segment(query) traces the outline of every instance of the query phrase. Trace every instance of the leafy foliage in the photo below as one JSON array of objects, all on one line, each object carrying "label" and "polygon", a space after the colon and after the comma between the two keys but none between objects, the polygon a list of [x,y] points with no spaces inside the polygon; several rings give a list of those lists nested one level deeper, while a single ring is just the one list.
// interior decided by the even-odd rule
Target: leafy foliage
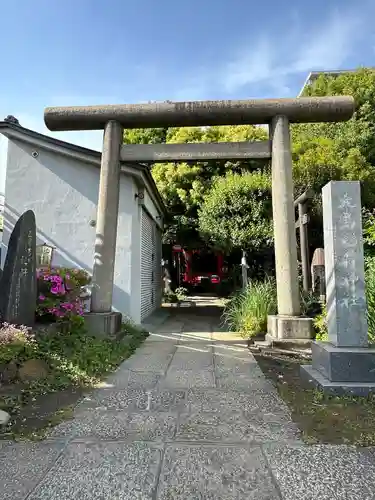
[{"label": "leafy foliage", "polygon": [[236,248],[241,249],[250,247],[258,249],[272,244],[273,239],[271,191],[271,178],[268,172],[265,173],[258,171],[253,173],[242,174],[234,174],[230,172],[224,177],[216,178],[212,187],[207,194],[199,212],[199,228],[204,237],[213,245],[228,252]]},{"label": "leafy foliage", "polygon": [[149,129],[128,129],[124,131],[124,135],[123,140],[124,144],[156,144],[165,143],[168,129],[164,128],[153,128]]},{"label": "leafy foliage", "polygon": [[315,317],[320,314],[322,310],[322,305],[319,296],[315,293],[311,291],[305,292],[301,286],[300,291],[300,295],[301,315],[308,317]]},{"label": "leafy foliage", "polygon": [[[239,162],[208,161],[204,162],[190,162],[155,164],[152,169],[153,177],[171,215],[168,229],[165,236],[166,241],[176,241],[187,247],[201,246],[202,242],[199,235],[198,220],[198,211],[204,200],[206,194],[217,177],[225,176],[228,171],[240,173],[243,169],[253,170],[259,167],[258,162],[252,160]],[[158,143],[162,142],[171,143],[222,142],[260,140],[265,139],[267,135],[263,128],[250,126],[219,126],[217,127],[185,127],[168,129],[165,135],[158,129],[150,129],[130,131],[126,131],[124,142],[129,143]]]},{"label": "leafy foliage", "polygon": [[314,318],[313,323],[314,329],[316,334],[315,339],[321,341],[327,341],[328,339],[327,322],[327,310],[325,304],[320,314],[319,314]]},{"label": "leafy foliage", "polygon": [[132,353],[141,340],[145,338],[145,334],[141,331],[132,332],[128,338],[126,334],[127,326],[123,326],[123,336],[122,340],[105,339],[94,337],[87,332],[83,318],[76,318],[68,333],[63,330],[58,331],[54,334],[40,332],[36,337],[36,344],[34,356],[46,360],[51,369],[49,385],[61,388],[71,385],[89,385],[99,381],[102,375],[109,372]]},{"label": "leafy foliage", "polygon": [[[35,396],[65,389],[69,387],[91,387],[98,383],[104,375],[116,368],[123,360],[129,357],[146,337],[148,333],[136,327],[132,324],[124,323],[122,327],[121,335],[116,339],[94,337],[87,332],[83,317],[76,316],[70,320],[68,331],[57,323],[57,328],[48,327],[32,332],[24,327],[5,324],[0,328],[0,364],[6,364],[10,362],[19,367],[26,361],[32,359],[42,360],[48,367],[48,373],[45,378],[32,381],[23,381],[20,405],[27,405]],[[12,403],[9,409],[5,403],[5,408],[12,414],[18,413],[20,406]],[[1,407],[4,407],[4,402],[0,399]]]},{"label": "leafy foliage", "polygon": [[355,72],[342,74],[335,77],[330,77],[323,74],[305,90],[304,95],[309,96],[342,95],[352,95],[356,102],[356,111],[352,119],[346,122],[336,123],[300,124],[292,126],[293,161],[293,170],[296,193],[300,193],[308,187],[312,188],[318,195],[314,201],[312,223],[321,231],[321,213],[320,193],[323,186],[331,180],[360,180],[362,187],[362,203],[368,209],[373,209],[375,205],[375,115],[374,107],[375,99],[375,71],[371,69],[360,69]]}]

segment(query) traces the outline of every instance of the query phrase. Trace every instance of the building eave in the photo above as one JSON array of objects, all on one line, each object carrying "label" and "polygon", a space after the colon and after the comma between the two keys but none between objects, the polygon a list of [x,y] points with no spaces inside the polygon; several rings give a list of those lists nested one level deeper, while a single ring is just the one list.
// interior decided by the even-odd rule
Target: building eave
[{"label": "building eave", "polygon": [[[101,152],[86,148],[39,133],[16,124],[4,121],[0,121],[0,133],[9,138],[14,138],[61,155],[76,159],[100,168]],[[167,212],[165,205],[157,188],[149,167],[145,165],[136,163],[121,162],[121,171],[134,177],[142,178],[143,182],[147,187],[153,200],[162,214],[165,216]]]}]

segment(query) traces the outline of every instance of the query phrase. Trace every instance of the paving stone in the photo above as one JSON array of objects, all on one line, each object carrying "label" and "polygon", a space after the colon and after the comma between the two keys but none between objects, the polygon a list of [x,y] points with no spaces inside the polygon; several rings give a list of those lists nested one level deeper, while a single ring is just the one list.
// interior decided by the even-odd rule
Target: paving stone
[{"label": "paving stone", "polygon": [[144,372],[160,374],[164,374],[172,359],[174,353],[166,354],[157,352],[153,354],[136,354],[123,363],[120,368],[116,373],[120,375],[123,371],[130,370],[134,372]]},{"label": "paving stone", "polygon": [[148,391],[140,389],[132,388],[118,391],[109,389],[103,389],[99,391],[95,391],[84,400],[81,404],[77,406],[75,413],[77,416],[89,409],[116,410],[126,410],[130,412],[147,411],[158,411],[169,412],[186,411],[186,392],[182,390],[169,390],[157,389]]},{"label": "paving stone", "polygon": [[96,410],[87,410],[80,414],[79,418],[69,421],[64,422],[54,428],[50,434],[51,437],[72,437],[73,439],[87,437],[94,437],[100,439],[124,439],[131,436],[141,440],[155,440],[172,439],[175,433],[176,427],[177,417],[166,413],[151,413],[147,412],[131,413],[120,411]]},{"label": "paving stone", "polygon": [[215,363],[219,366],[226,367],[226,366],[231,367],[236,365],[245,367],[251,365],[257,366],[257,363],[254,357],[247,348],[236,347],[232,345],[230,346],[224,346],[220,345],[219,347],[215,344],[213,348],[214,352]]},{"label": "paving stone", "polygon": [[211,413],[220,412],[226,409],[233,411],[247,411],[253,413],[259,412],[270,413],[283,413],[289,415],[289,411],[287,406],[278,396],[276,392],[271,392],[259,390],[253,391],[249,394],[232,391],[227,392],[223,390],[211,389],[202,390],[196,389],[190,389],[187,395],[187,402],[191,411],[206,411]]},{"label": "paving stone", "polygon": [[247,377],[253,379],[260,379],[267,380],[256,362],[241,360],[236,361],[225,359],[219,359],[215,356],[215,370],[218,377],[225,377],[228,375],[233,375],[237,377],[239,376],[245,378]]},{"label": "paving stone", "polygon": [[204,352],[190,351],[187,349],[179,348],[174,356],[170,365],[170,370],[204,370],[208,369],[212,370],[214,369],[213,358],[212,352]]},{"label": "paving stone", "polygon": [[51,500],[55,499],[64,500],[133,500],[138,499],[147,500],[152,499],[156,486],[161,457],[161,450],[155,445],[151,446],[143,442],[123,443],[112,443],[108,442],[96,443],[82,443],[76,442],[69,445],[63,456],[44,479],[28,500]]},{"label": "paving stone", "polygon": [[254,357],[249,349],[246,341],[236,341],[232,343],[226,341],[222,343],[220,341],[216,341],[213,345],[214,351],[217,355],[222,355],[228,357],[232,357],[235,359],[247,359],[251,358],[255,361]]},{"label": "paving stone", "polygon": [[158,391],[154,390],[151,395],[151,405],[150,407],[152,411],[161,411],[176,412],[185,411],[188,409],[186,392],[181,390],[166,390]]},{"label": "paving stone", "polygon": [[166,323],[157,328],[156,332],[159,333],[166,333],[177,334],[181,333],[183,326],[183,322],[172,322],[170,321]]},{"label": "paving stone", "polygon": [[185,341],[187,342],[181,342],[177,347],[175,354],[184,354],[188,353],[202,355],[209,355],[213,358],[213,345],[209,342],[191,342]]},{"label": "paving stone", "polygon": [[163,386],[179,388],[206,387],[215,387],[214,375],[212,370],[198,370],[200,371],[190,370],[172,369],[170,368],[167,373],[166,377],[160,384],[161,388]]},{"label": "paving stone", "polygon": [[231,344],[233,345],[247,347],[247,341],[242,338],[238,333],[234,332],[227,332],[225,328],[214,324],[212,326],[212,332],[211,337],[213,341],[218,342],[222,342],[227,345]]},{"label": "paving stone", "polygon": [[128,388],[122,390],[106,389],[94,390],[91,394],[87,395],[81,403],[75,408],[75,415],[77,416],[89,409],[118,410],[122,410],[135,411],[141,409],[146,409],[148,405],[148,395],[146,390],[139,388]]},{"label": "paving stone", "polygon": [[58,442],[50,443],[46,442],[42,443],[33,443],[29,442],[9,443],[0,448],[0,500],[23,500],[30,491],[32,491],[56,460],[63,449],[64,445]]},{"label": "paving stone", "polygon": [[358,449],[352,446],[316,445],[312,446],[296,445],[282,445],[270,444],[263,447],[266,456],[275,478],[280,487],[284,500],[373,500],[375,496],[375,456],[371,451]]},{"label": "paving stone", "polygon": [[13,444],[14,444],[14,442],[10,440],[6,440],[0,439],[0,452],[5,448]]},{"label": "paving stone", "polygon": [[297,427],[285,415],[265,414],[262,412],[248,414],[238,411],[221,411],[215,413],[199,412],[188,415],[182,415],[176,437],[177,440],[213,441],[238,443],[243,442],[256,442],[284,440],[296,440],[300,436]]},{"label": "paving stone", "polygon": [[174,500],[178,499],[193,500],[275,500],[280,499],[272,480],[264,459],[259,448],[201,446],[176,445],[167,447],[157,495],[158,500]]},{"label": "paving stone", "polygon": [[211,333],[209,332],[189,331],[185,331],[181,333],[180,339],[180,343],[197,343],[195,342],[206,344],[212,344]]},{"label": "paving stone", "polygon": [[142,372],[134,371],[130,370],[125,367],[120,367],[117,371],[107,378],[106,382],[106,386],[111,386],[118,389],[132,387],[136,387],[148,389],[155,387],[160,378],[160,374],[153,372]]},{"label": "paving stone", "polygon": [[165,355],[169,355],[174,354],[177,348],[178,344],[177,342],[171,342],[159,343],[156,350],[153,342],[149,343],[148,344],[146,340],[135,352],[129,359],[130,360],[136,356],[150,355],[154,356],[155,354],[159,356]]},{"label": "paving stone", "polygon": [[170,332],[156,332],[154,333],[150,333],[150,334],[146,341],[146,345],[149,345],[150,343],[157,342],[169,343],[171,346],[177,343],[178,343],[179,339],[180,339],[181,335],[180,333]]},{"label": "paving stone", "polygon": [[227,390],[245,392],[261,389],[265,391],[274,392],[276,391],[275,387],[264,376],[260,376],[256,373],[252,377],[249,369],[249,373],[244,373],[239,371],[233,373],[227,370],[216,370],[216,380],[218,388]]}]

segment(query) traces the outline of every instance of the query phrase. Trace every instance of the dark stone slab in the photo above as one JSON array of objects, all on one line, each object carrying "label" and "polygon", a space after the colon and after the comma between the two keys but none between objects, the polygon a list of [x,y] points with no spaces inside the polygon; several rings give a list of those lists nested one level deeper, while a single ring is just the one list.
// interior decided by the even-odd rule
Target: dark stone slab
[{"label": "dark stone slab", "polygon": [[336,347],[327,342],[318,342],[314,341],[311,346],[312,350],[312,367],[329,380],[333,382],[370,382],[375,383],[375,348]]},{"label": "dark stone slab", "polygon": [[36,301],[37,293],[36,266],[36,229],[35,216],[32,210],[28,210],[18,220],[12,232],[9,240],[6,258],[0,284],[0,311],[3,321],[20,325],[33,326],[35,322]]},{"label": "dark stone slab", "polygon": [[300,368],[300,373],[301,377],[306,383],[331,395],[335,395],[340,396],[345,395],[360,396],[365,397],[372,393],[375,393],[375,382],[370,383],[362,382],[333,382],[324,376],[310,365],[302,365]]}]

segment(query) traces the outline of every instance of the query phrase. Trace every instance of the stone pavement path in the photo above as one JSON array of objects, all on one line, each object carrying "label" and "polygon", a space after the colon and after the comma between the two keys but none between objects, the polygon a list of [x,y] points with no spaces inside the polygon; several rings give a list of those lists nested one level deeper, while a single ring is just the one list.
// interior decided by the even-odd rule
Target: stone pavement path
[{"label": "stone pavement path", "polygon": [[54,429],[48,439],[41,443],[0,443],[0,500],[79,500],[179,500],[316,500],[355,499],[368,500],[375,498],[375,453],[372,449],[360,450],[345,446],[306,446],[301,442],[298,430],[292,422],[288,410],[241,341],[230,335],[219,331],[217,318],[198,309],[175,311],[119,369],[107,382],[106,386],[95,391],[77,406],[74,420],[65,422]]}]

